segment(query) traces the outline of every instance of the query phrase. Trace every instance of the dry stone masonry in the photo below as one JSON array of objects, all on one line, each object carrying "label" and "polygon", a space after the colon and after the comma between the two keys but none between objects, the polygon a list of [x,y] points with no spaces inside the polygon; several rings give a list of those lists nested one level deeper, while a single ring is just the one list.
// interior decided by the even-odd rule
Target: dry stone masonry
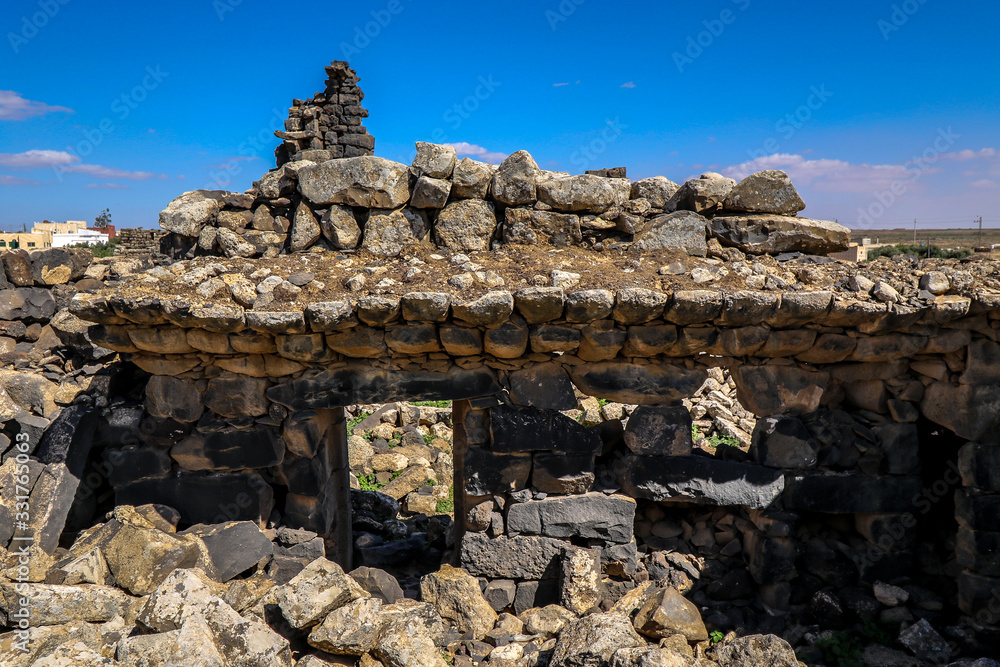
[{"label": "dry stone masonry", "polygon": [[[218,665],[315,665],[720,666],[826,664],[848,653],[866,665],[997,664],[951,660],[1000,654],[1000,519],[1000,271],[989,260],[884,259],[860,265],[828,257],[848,246],[847,228],[799,215],[806,205],[784,172],[762,171],[737,182],[712,173],[679,185],[661,176],[631,182],[621,169],[579,176],[544,170],[523,150],[496,166],[457,157],[454,148],[418,142],[411,166],[374,157],[355,73],[334,62],[326,92],[292,108],[276,167],[245,193],[191,191],[172,201],[159,217],[169,258],[116,259],[104,264],[56,250],[5,254],[4,345],[18,374],[0,377],[10,403],[0,480],[0,513],[10,505],[16,434],[40,436],[28,465],[32,500],[57,499],[32,527],[40,563],[30,582],[44,625],[81,639],[47,644],[55,664],[155,664],[149,656],[200,648],[199,658]],[[105,505],[80,501],[79,481],[100,464]],[[70,352],[43,358],[28,343],[45,339],[45,324]],[[0,582],[0,622],[11,628],[16,597]],[[34,386],[57,378],[71,388],[49,400]],[[107,377],[102,403],[83,376]],[[6,531],[0,545],[13,550],[15,531]]]}]

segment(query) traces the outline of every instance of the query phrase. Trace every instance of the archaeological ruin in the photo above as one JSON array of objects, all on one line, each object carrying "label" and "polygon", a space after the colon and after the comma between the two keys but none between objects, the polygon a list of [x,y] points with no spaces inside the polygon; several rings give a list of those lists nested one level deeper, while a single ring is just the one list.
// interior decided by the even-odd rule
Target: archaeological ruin
[{"label": "archaeological ruin", "polygon": [[[632,181],[622,173],[573,175],[544,170],[523,150],[494,165],[458,157],[453,147],[418,142],[410,166],[375,156],[355,71],[336,61],[323,93],[292,104],[273,168],[245,193],[199,191],[182,194],[163,210],[158,251],[93,262],[84,251],[46,250],[3,254],[1,408],[0,553],[13,554],[26,535],[38,557],[28,579],[37,597],[102,588],[104,613],[83,620],[52,604],[50,628],[123,619],[108,664],[139,664],[140,644],[194,630],[171,587],[212,608],[198,629],[219,647],[220,663],[314,665],[833,665],[828,647],[866,631],[865,664],[925,665],[1000,655],[1000,271],[992,261],[895,258],[857,264],[828,257],[848,247],[849,229],[799,215],[807,207],[784,172],[761,171],[738,182],[710,172],[679,185],[662,176]],[[234,659],[235,626],[251,628],[275,647],[255,663]],[[13,596],[0,592],[0,656],[16,640]],[[17,498],[30,494],[31,525],[14,522]],[[398,649],[408,635],[418,648]]]}]

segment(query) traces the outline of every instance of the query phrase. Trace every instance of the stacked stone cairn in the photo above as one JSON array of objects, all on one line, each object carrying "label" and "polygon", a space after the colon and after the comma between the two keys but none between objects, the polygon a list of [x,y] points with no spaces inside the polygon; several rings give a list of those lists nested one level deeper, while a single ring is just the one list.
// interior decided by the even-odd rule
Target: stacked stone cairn
[{"label": "stacked stone cairn", "polygon": [[361,105],[365,95],[358,85],[360,79],[345,61],[334,61],[326,70],[328,77],[325,91],[317,94],[310,100],[294,100],[283,130],[274,133],[283,142],[275,152],[278,167],[286,163],[307,160],[319,162],[331,159],[373,155],[375,141],[364,126],[362,121],[370,115]]}]

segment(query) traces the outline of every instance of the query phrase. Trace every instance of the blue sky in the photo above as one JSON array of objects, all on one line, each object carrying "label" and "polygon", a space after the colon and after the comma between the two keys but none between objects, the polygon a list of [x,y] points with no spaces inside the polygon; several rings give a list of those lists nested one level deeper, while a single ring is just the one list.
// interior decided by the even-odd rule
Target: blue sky
[{"label": "blue sky", "polygon": [[849,0],[833,3],[751,0],[603,3],[592,0],[437,2],[394,0],[367,2],[180,0],[168,4],[71,0],[6,0],[0,19],[0,225],[9,230],[41,220],[92,219],[106,206],[119,227],[156,226],[158,211],[182,191],[203,188],[243,190],[273,165],[274,136],[292,100],[322,91],[326,63],[346,58],[360,75],[377,155],[409,163],[417,139],[458,144],[462,153],[494,161],[521,148],[530,151],[543,168],[579,173],[586,169],[626,165],[632,179],[661,174],[679,182],[709,170],[737,177],[765,167],[788,170],[809,206],[801,215],[836,220],[856,228],[912,227],[969,226],[981,214],[987,227],[1000,227],[1000,12],[995,1]]}]

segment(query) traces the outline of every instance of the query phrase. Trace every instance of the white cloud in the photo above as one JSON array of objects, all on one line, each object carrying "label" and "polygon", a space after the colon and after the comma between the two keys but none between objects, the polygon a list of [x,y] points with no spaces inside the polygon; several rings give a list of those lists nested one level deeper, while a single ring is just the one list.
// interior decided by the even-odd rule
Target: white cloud
[{"label": "white cloud", "polygon": [[970,187],[974,188],[985,189],[994,189],[998,187],[997,182],[990,179],[981,179],[970,184]]},{"label": "white cloud", "polygon": [[12,176],[0,175],[0,186],[29,185],[41,185],[41,183],[37,181]]},{"label": "white cloud", "polygon": [[[774,154],[724,169],[722,174],[739,180],[754,172],[769,169],[777,169],[785,171],[796,184],[812,186],[818,191],[837,192],[852,192],[869,193],[877,189],[890,187],[892,183],[902,180],[912,180],[918,172],[909,169],[904,165],[891,165],[853,164],[842,160],[828,159],[808,160],[800,154]],[[938,170],[922,169],[921,173],[926,174],[933,173]]]},{"label": "white cloud", "polygon": [[132,180],[147,180],[157,178],[163,179],[168,177],[166,175],[158,174],[152,172],[138,171],[130,171],[106,167],[100,165],[82,164],[75,164],[66,166],[59,166],[58,170],[62,172],[77,173],[83,173],[97,178],[114,179],[122,178]]},{"label": "white cloud", "polygon": [[571,85],[567,82],[563,83],[555,83],[554,82],[553,87],[561,87]]},{"label": "white cloud", "polygon": [[18,92],[0,89],[0,120],[19,121],[34,117],[51,113],[73,113],[72,109],[60,106],[54,106],[39,102],[25,99]]},{"label": "white cloud", "polygon": [[498,164],[506,158],[507,154],[496,152],[492,152],[483,147],[465,142],[457,142],[448,144],[454,147],[459,156],[467,156],[474,157],[489,163]]},{"label": "white cloud", "polygon": [[997,156],[997,150],[993,148],[984,148],[978,151],[968,149],[956,152],[946,153],[941,155],[941,159],[948,159],[958,161],[967,161],[977,159],[991,158]]},{"label": "white cloud", "polygon": [[30,150],[25,152],[16,154],[0,153],[0,166],[22,168],[41,168],[73,164],[80,159],[64,151],[38,150]]},{"label": "white cloud", "polygon": [[64,151],[40,150],[30,150],[25,152],[16,154],[0,153],[0,166],[23,169],[54,168],[63,173],[82,173],[98,178],[114,179],[121,178],[132,180],[146,180],[154,178],[166,178],[165,175],[142,171],[130,171],[90,164],[80,164],[80,158]]},{"label": "white cloud", "polygon": [[85,188],[94,189],[128,189],[130,186],[122,184],[112,183],[92,183],[84,186]]},{"label": "white cloud", "polygon": [[625,88],[630,89],[636,88],[636,85],[632,80],[621,85],[621,88]]}]

